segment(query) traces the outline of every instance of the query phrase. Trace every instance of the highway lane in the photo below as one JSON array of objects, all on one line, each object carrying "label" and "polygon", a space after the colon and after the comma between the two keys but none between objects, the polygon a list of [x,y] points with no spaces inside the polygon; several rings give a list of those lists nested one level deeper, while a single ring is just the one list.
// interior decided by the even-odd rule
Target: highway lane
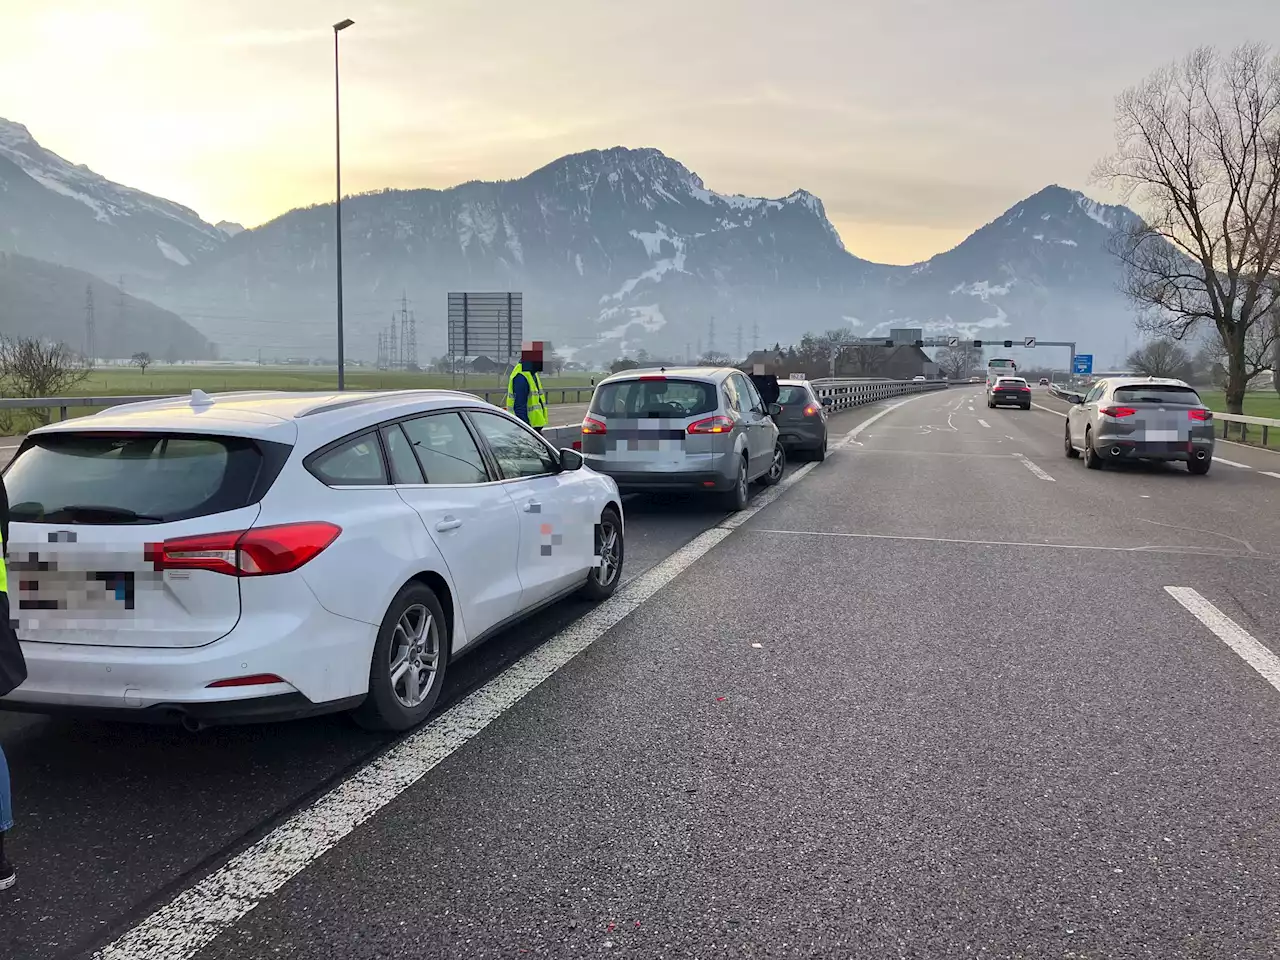
[{"label": "highway lane", "polygon": [[1220,607],[1245,597],[1259,622],[1241,625],[1274,646],[1279,619],[1261,603],[1280,570],[1280,513],[1262,508],[1232,522],[1213,494],[1236,493],[1235,509],[1247,511],[1267,488],[1236,472],[1196,478],[1172,470],[1086,471],[1055,448],[1059,419],[1043,411],[988,411],[952,391],[911,400],[876,422],[747,522],[311,866],[197,954],[202,958],[579,956],[888,956],[1267,957],[1280,955],[1274,918],[1280,905],[1279,693],[1165,589],[1191,587]]},{"label": "highway lane", "polygon": [[[71,955],[136,914],[166,890],[180,886],[395,742],[357,729],[341,716],[281,725],[212,730],[193,737],[178,731],[0,713],[0,733],[13,773],[17,825],[10,846],[20,866],[20,884],[0,902],[0,943],[12,944],[21,960],[44,960]],[[704,499],[627,497],[627,555],[625,577],[630,582],[726,516]],[[493,640],[451,668],[441,712],[590,610],[586,604],[566,603]],[[833,430],[846,429],[885,405],[879,403],[832,417]]]}]

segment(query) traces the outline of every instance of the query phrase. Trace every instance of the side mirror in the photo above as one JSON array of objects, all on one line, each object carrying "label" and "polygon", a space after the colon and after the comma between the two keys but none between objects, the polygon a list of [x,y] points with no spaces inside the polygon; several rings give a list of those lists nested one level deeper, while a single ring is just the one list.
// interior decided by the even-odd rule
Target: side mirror
[{"label": "side mirror", "polygon": [[1078,394],[1069,394],[1066,398],[1072,405],[1079,405],[1084,403],[1084,397]]},{"label": "side mirror", "polygon": [[823,407],[830,407],[833,401],[831,397],[820,397],[820,402]]},{"label": "side mirror", "polygon": [[568,448],[563,448],[559,450],[560,462],[561,471],[575,471],[581,469],[584,465],[584,459],[581,453],[575,450]]},{"label": "side mirror", "polygon": [[767,404],[767,411],[770,417],[775,417],[780,415],[783,409],[781,405],[775,402]]}]

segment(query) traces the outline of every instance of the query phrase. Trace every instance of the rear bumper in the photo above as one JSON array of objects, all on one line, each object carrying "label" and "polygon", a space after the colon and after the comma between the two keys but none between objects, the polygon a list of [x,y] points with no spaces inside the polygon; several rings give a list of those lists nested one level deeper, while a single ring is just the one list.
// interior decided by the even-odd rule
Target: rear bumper
[{"label": "rear bumper", "polygon": [[732,489],[736,481],[739,455],[730,451],[722,453],[688,455],[676,463],[660,464],[638,463],[634,460],[616,459],[594,455],[584,455],[586,466],[613,479],[621,492],[643,492],[699,490],[720,491]]},{"label": "rear bumper", "polygon": [[1174,442],[1139,441],[1123,438],[1099,438],[1094,442],[1095,452],[1105,460],[1151,460],[1181,462],[1212,459],[1215,443],[1211,440],[1178,441]]},{"label": "rear bumper", "polygon": [[826,424],[818,423],[794,424],[785,422],[779,425],[779,442],[787,449],[804,449],[821,447],[826,433]]},{"label": "rear bumper", "polygon": [[622,492],[640,492],[725,491],[734,487],[736,476],[727,476],[719,472],[700,471],[663,473],[645,472],[640,473],[630,472],[626,473],[614,472],[610,474]]},{"label": "rear bumper", "polygon": [[1029,394],[1020,396],[998,395],[993,395],[992,402],[995,406],[1029,406],[1031,402],[1031,396]]},{"label": "rear bumper", "polygon": [[353,709],[363,702],[365,695],[334,701],[314,703],[299,693],[293,692],[253,698],[246,700],[193,703],[159,703],[142,709],[74,704],[31,704],[6,698],[0,700],[0,710],[82,719],[169,726],[186,725],[200,728],[284,721],[317,716]]}]

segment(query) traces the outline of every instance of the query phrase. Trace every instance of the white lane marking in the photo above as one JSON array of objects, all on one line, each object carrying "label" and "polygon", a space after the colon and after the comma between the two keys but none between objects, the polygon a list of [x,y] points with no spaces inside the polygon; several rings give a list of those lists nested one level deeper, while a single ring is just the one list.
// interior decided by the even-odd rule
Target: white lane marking
[{"label": "white lane marking", "polygon": [[1061,417],[1066,417],[1066,413],[1061,411],[1055,410],[1034,402],[1033,402],[1031,407],[1054,414]]},{"label": "white lane marking", "polygon": [[1055,482],[1054,478],[1049,475],[1041,468],[1029,459],[1024,456],[1020,456],[1019,458],[1025,467],[1038,477],[1043,480]]},{"label": "white lane marking", "polygon": [[1165,591],[1260,674],[1273,688],[1280,692],[1280,658],[1195,590],[1187,587],[1165,586]]},{"label": "white lane marking", "polygon": [[990,424],[983,419],[978,419],[978,423],[985,428],[990,429]]},{"label": "white lane marking", "polygon": [[1216,452],[1212,458],[1214,463],[1221,463],[1230,466],[1243,469],[1253,469],[1251,466],[1222,458],[1216,455]]},{"label": "white lane marking", "polygon": [[1040,542],[1004,541],[901,535],[875,534],[764,528],[751,528],[747,533],[792,536],[839,538],[915,542],[978,546],[1021,547],[1056,550],[1145,553],[1169,553],[1183,555],[1203,555],[1229,558],[1257,560],[1280,563],[1280,554],[1270,555],[1201,547],[1172,545],[1117,546]]},{"label": "white lane marking", "polygon": [[[646,601],[818,465],[810,462],[752,500],[751,506],[698,535],[691,542],[626,585],[617,594],[513,664],[509,668],[325,794],[314,805],[300,811],[218,869],[184,891],[94,955],[95,960],[187,960],[219,936],[465,744]],[[841,443],[851,442],[863,429],[898,407],[928,394],[913,395],[870,416],[847,434]]]},{"label": "white lane marking", "polygon": [[1280,479],[1280,473],[1268,471],[1261,471],[1262,474],[1273,478]]}]

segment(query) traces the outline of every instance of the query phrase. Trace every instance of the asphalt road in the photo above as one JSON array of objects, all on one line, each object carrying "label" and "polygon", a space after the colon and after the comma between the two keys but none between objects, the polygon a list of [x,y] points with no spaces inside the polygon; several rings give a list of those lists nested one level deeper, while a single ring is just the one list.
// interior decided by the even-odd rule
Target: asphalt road
[{"label": "asphalt road", "polygon": [[[263,834],[284,872],[292,847],[278,837],[282,821],[389,745],[336,720],[188,735],[0,716],[0,734],[16,776],[22,884],[0,906],[0,939],[25,960],[76,955],[141,919],[155,949],[122,956],[180,958],[164,942],[218,916],[219,936],[193,955],[205,958],[546,957],[1144,957],[1280,957],[1280,737],[1280,692],[1165,588],[1190,588],[1265,650],[1280,651],[1280,456],[1223,445],[1219,452],[1244,465],[1193,477],[1177,466],[1088,471],[1061,451],[1062,418],[1050,409],[986,410],[977,386],[857,410],[834,421],[845,429],[892,408],[731,531],[718,514],[677,502],[629,501],[628,575],[639,599],[604,623],[596,640],[486,725],[470,718],[464,692],[489,689],[602,616],[566,608],[490,644],[454,671],[440,725],[457,747],[337,843],[311,841],[318,858],[273,894],[238,859],[215,873],[174,920],[151,912]],[[242,906],[229,914],[205,907],[218,890]],[[708,551],[688,567],[673,562],[694,548]],[[345,803],[362,802],[357,777]]]}]

